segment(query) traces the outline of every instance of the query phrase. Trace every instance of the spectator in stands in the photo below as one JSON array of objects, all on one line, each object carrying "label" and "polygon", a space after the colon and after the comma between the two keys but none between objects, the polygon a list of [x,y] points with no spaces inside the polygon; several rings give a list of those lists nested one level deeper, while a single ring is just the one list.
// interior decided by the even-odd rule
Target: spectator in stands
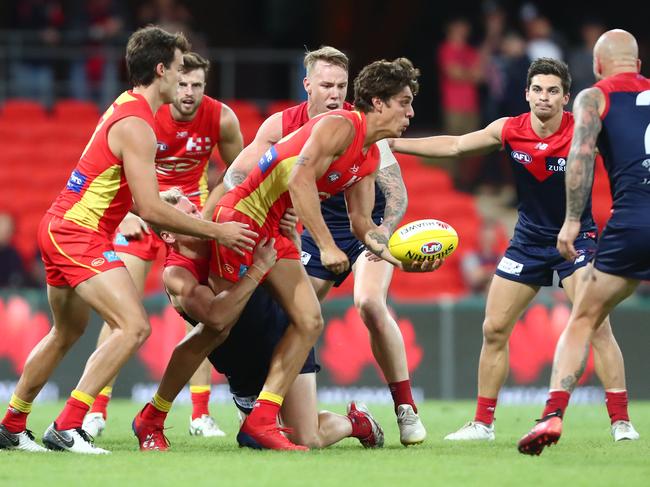
[{"label": "spectator in stands", "polygon": [[[467,19],[460,17],[451,20],[446,27],[446,36],[438,50],[438,65],[440,70],[441,98],[444,122],[444,133],[451,135],[459,135],[477,130],[480,125],[479,84],[483,78],[481,58],[479,51],[468,43],[471,32],[471,25]],[[467,159],[463,166],[463,181],[460,181],[461,174],[458,169],[459,165],[452,161],[446,161],[445,165],[451,173],[456,184],[463,189],[467,189],[471,184],[480,160],[476,159],[474,164]]]},{"label": "spectator in stands", "polygon": [[191,29],[193,20],[192,14],[186,6],[177,0],[146,0],[140,7],[137,14],[137,19],[140,26],[151,24],[157,25],[169,32],[183,32],[191,43],[194,51],[200,52],[204,50],[207,44],[204,36]]},{"label": "spectator in stands", "polygon": [[75,0],[70,9],[70,40],[73,45],[84,45],[87,49],[84,59],[75,61],[70,66],[70,96],[78,99],[95,101],[101,108],[106,107],[113,99],[115,95],[119,90],[119,73],[118,64],[121,60],[122,52],[121,48],[113,59],[110,55],[110,47],[115,48],[123,44],[125,15],[123,1],[119,0]]},{"label": "spectator in stands", "polygon": [[597,40],[606,30],[604,24],[599,20],[592,18],[584,20],[580,28],[580,31],[582,43],[568,52],[568,64],[571,71],[572,79],[572,86],[571,90],[574,95],[571,99],[570,104],[572,108],[573,101],[578,93],[584,89],[591,87],[596,81],[593,74],[593,48]]},{"label": "spectator in stands", "polygon": [[14,232],[14,221],[12,216],[7,213],[0,213],[0,288],[5,287],[23,287],[29,285],[30,281],[29,275],[24,266],[21,257],[19,253],[12,243]]},{"label": "spectator in stands", "polygon": [[554,59],[563,60],[563,51],[561,45],[554,32],[548,18],[540,14],[539,10],[534,4],[529,2],[523,5],[520,12],[527,40],[527,53],[531,61],[544,57]]},{"label": "spectator in stands", "polygon": [[531,58],[527,55],[526,43],[523,37],[515,31],[509,31],[504,37],[501,47],[503,63],[504,77],[504,84],[503,95],[500,101],[500,112],[499,117],[506,116],[515,116],[528,110],[529,106],[523,95],[526,89],[527,72],[531,62]]},{"label": "spectator in stands", "polygon": [[[64,13],[62,0],[22,0],[17,2],[12,2],[11,18],[10,25],[12,29],[23,31],[28,46],[45,48],[57,46],[61,40],[61,29],[64,23]],[[13,55],[9,51],[11,81],[10,86],[10,96],[35,99],[48,106],[52,105],[55,86],[55,70],[52,61],[46,57],[32,56],[12,59]]]},{"label": "spectator in stands", "polygon": [[484,220],[479,230],[478,242],[479,248],[475,250],[465,253],[462,259],[461,268],[464,280],[467,287],[473,294],[486,294],[497,266],[502,254],[502,249],[499,248],[499,243],[501,228],[499,224],[492,220]]}]

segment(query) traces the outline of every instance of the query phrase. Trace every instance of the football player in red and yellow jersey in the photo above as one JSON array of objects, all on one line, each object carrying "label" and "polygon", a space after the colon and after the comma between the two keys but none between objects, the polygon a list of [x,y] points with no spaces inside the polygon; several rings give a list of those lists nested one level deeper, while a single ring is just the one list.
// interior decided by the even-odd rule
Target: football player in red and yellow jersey
[{"label": "football player in red and yellow jersey", "polygon": [[234,248],[248,249],[257,235],[238,223],[218,225],[193,218],[165,203],[159,197],[154,165],[155,151],[154,114],[162,104],[172,102],[175,97],[183,53],[190,47],[182,34],[170,34],[153,25],[133,33],[127,44],[126,61],[133,90],[121,94],[104,114],[64,188],[42,220],[38,234],[38,241],[47,274],[48,297],[54,321],[53,329],[32,349],[0,427],[0,445],[4,448],[32,451],[43,451],[25,425],[33,401],[56,367],[85,330],[92,307],[115,331],[89,359],[80,380],[60,414],[44,433],[43,442],[50,449],[89,454],[109,453],[94,446],[92,440],[81,427],[83,418],[99,392],[137,350],[150,333],[150,325],[133,281],[113,249],[111,238],[119,223],[135,201],[140,214],[144,219],[167,229],[205,238],[215,239]]},{"label": "football player in red and yellow jersey", "polygon": [[[207,179],[208,163],[213,150],[217,149],[222,159],[228,166],[242,150],[243,142],[237,117],[228,106],[204,94],[210,62],[194,52],[183,55],[183,71],[179,78],[178,92],[174,102],[162,106],[155,114],[155,130],[157,142],[156,173],[160,189],[164,190],[178,186],[202,210],[208,194]],[[163,243],[137,215],[129,213],[121,223],[113,241],[114,249],[129,271],[140,293],[144,292],[146,277]],[[224,436],[209,412],[211,369],[206,359],[190,381],[190,388],[193,410],[190,420],[190,434],[201,436]],[[102,433],[106,426],[107,408],[115,378],[98,395],[89,413],[84,420],[83,429],[96,438]],[[110,336],[111,328],[105,323],[98,338],[98,347]]]},{"label": "football player in red and yellow jersey", "polygon": [[[418,72],[408,60],[402,58],[391,62],[378,61],[365,67],[355,81],[355,105],[359,111],[336,110],[316,117],[269,149],[243,183],[219,200],[214,217],[216,221],[232,218],[246,222],[259,232],[261,238],[274,238],[279,261],[263,276],[292,322],[276,348],[272,358],[267,379],[251,413],[244,422],[237,437],[241,446],[287,450],[303,450],[307,448],[291,443],[277,426],[277,415],[286,394],[322,330],[323,320],[318,300],[299,259],[298,249],[280,230],[280,219],[288,207],[293,206],[300,220],[313,236],[320,248],[323,265],[338,274],[350,267],[347,255],[337,247],[321,215],[320,200],[345,190],[350,219],[355,235],[375,254],[401,268],[406,268],[388,253],[388,233],[372,222],[371,215],[374,204],[374,179],[379,160],[375,142],[392,135],[401,136],[413,115],[412,101],[417,89]],[[205,327],[194,331],[175,349],[159,388],[152,401],[135,418],[134,429],[142,447],[161,428],[167,411],[198,363],[205,358],[207,352],[222,343],[228,335],[229,328]],[[240,279],[251,276],[246,272],[253,265],[251,252],[238,257],[221,246],[214,246],[211,261],[211,286],[215,294],[226,292]],[[441,264],[413,265],[411,270],[430,270]]]}]

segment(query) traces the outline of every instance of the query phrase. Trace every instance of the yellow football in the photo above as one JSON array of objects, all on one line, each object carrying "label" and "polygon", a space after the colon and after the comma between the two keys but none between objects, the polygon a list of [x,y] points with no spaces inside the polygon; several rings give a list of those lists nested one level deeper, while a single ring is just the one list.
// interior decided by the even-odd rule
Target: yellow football
[{"label": "yellow football", "polygon": [[433,219],[424,219],[411,222],[399,228],[391,235],[388,245],[389,250],[393,256],[402,262],[408,263],[416,261],[423,261],[449,257],[458,247],[458,234],[452,226],[444,222]]}]

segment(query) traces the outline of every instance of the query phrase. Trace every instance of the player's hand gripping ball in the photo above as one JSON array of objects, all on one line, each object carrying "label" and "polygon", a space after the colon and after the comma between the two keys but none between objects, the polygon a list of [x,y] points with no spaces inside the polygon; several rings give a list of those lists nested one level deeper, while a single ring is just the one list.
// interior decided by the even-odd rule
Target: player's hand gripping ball
[{"label": "player's hand gripping ball", "polygon": [[424,219],[411,222],[397,229],[390,237],[388,247],[391,254],[397,259],[404,263],[431,261],[442,258],[446,258],[454,252],[458,246],[458,235],[452,226],[444,222],[433,219]]}]

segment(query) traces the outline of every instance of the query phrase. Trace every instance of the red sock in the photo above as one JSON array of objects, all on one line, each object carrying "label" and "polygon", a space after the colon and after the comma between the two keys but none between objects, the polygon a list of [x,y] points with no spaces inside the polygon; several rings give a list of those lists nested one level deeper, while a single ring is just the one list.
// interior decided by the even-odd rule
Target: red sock
[{"label": "red sock", "polygon": [[497,398],[490,398],[478,396],[477,401],[476,411],[474,421],[484,423],[482,424],[491,425],[494,421],[494,416],[497,403]]},{"label": "red sock", "polygon": [[91,413],[101,413],[104,419],[107,419],[107,406],[111,398],[111,396],[106,395],[102,394],[98,394],[90,410]]},{"label": "red sock", "polygon": [[247,419],[247,423],[251,426],[276,424],[278,415],[280,408],[280,404],[270,401],[262,399],[263,400],[258,399],[255,403],[252,411]]},{"label": "red sock", "polygon": [[209,410],[208,406],[210,398],[210,391],[196,393],[194,392],[191,393],[191,399],[193,407],[192,415],[192,419],[197,419],[204,415],[209,415]]},{"label": "red sock", "polygon": [[388,384],[389,389],[391,393],[394,403],[395,412],[397,412],[397,407],[402,404],[407,404],[411,405],[415,413],[417,413],[417,408],[414,402],[412,395],[411,387],[409,378],[407,380],[396,382],[392,382]]},{"label": "red sock", "polygon": [[140,414],[143,421],[153,423],[160,424],[164,424],[168,412],[162,411],[153,406],[151,403],[147,403],[144,408]]},{"label": "red sock", "polygon": [[352,414],[347,416],[350,421],[352,426],[352,430],[351,437],[363,439],[368,437],[372,432],[372,426],[368,418],[361,414]]},{"label": "red sock", "polygon": [[628,398],[627,391],[613,392],[606,392],[606,396],[605,400],[609,416],[612,424],[617,421],[629,421],[628,410]]},{"label": "red sock", "polygon": [[25,413],[13,408],[9,406],[6,413],[1,423],[10,433],[20,433],[26,429],[27,418],[30,413]]},{"label": "red sock", "polygon": [[79,428],[82,426],[83,420],[90,407],[89,405],[73,397],[70,397],[65,404],[64,408],[55,421],[55,428],[58,430],[65,430]]},{"label": "red sock", "polygon": [[564,413],[568,405],[570,397],[570,393],[566,391],[559,390],[549,392],[549,396],[546,402],[546,405],[542,414],[542,418],[549,414],[560,410],[560,416],[564,417]]}]

